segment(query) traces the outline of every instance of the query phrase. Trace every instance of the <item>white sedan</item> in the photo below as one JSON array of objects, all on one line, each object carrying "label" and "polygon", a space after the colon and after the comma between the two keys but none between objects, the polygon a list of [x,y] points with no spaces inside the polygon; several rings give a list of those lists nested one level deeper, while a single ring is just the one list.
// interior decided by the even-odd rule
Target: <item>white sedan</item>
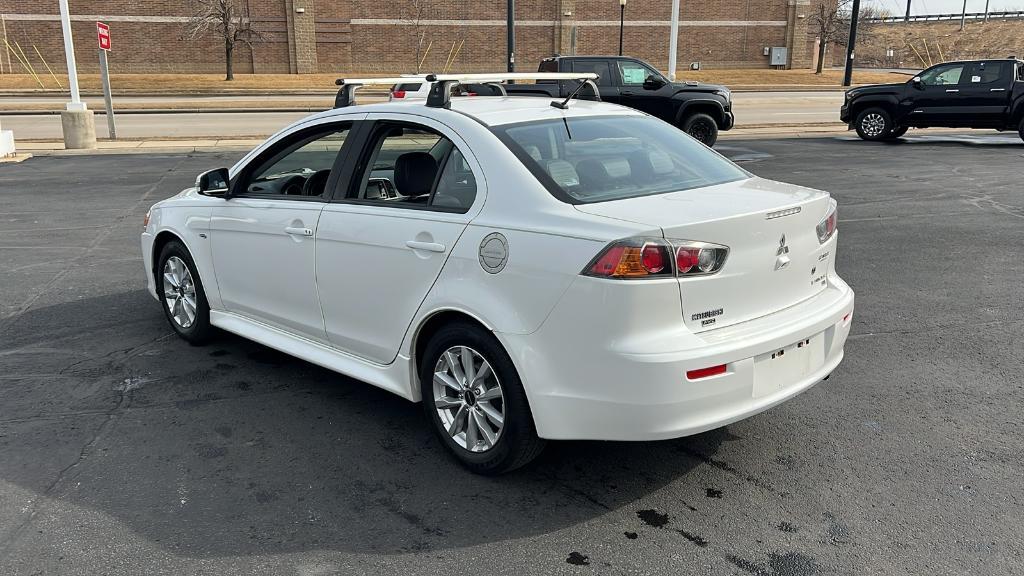
[{"label": "white sedan", "polygon": [[206,342],[217,327],[422,403],[429,422],[447,448],[472,471],[492,474],[511,470],[535,458],[547,439],[656,440],[695,434],[746,418],[791,398],[829,376],[842,359],[854,305],[853,290],[835,273],[837,205],[826,192],[757,178],[670,125],[632,109],[600,102],[572,101],[565,109],[539,97],[446,98],[443,105],[391,103],[344,107],[311,116],[282,130],[231,167],[201,174],[196,186],[151,207],[141,241],[150,293],[160,301],[172,328],[189,343]]}]

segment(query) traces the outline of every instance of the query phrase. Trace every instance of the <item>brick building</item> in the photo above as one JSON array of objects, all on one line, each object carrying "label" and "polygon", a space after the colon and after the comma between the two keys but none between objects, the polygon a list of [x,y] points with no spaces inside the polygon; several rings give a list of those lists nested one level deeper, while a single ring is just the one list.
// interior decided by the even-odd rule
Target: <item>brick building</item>
[{"label": "brick building", "polygon": [[[234,59],[236,73],[387,73],[416,71],[418,53],[424,71],[440,70],[457,48],[454,69],[462,71],[505,70],[505,0],[235,0],[246,9],[264,38],[252,47],[238,46]],[[110,61],[113,72],[179,72],[214,73],[223,71],[223,45],[211,37],[190,44],[180,38],[189,14],[188,0],[70,0],[73,33],[81,71],[96,72],[95,20],[110,23],[114,46]],[[815,38],[809,36],[806,14],[815,0],[681,0],[678,64],[681,69],[699,61],[703,67],[769,67],[766,47],[789,47],[789,67],[810,68]],[[517,62],[519,70],[534,70],[540,58],[556,53],[616,53],[618,48],[619,4],[616,0],[517,0],[516,5]],[[36,61],[33,45],[55,69],[62,69],[63,50],[56,2],[32,0],[3,0],[0,10],[10,43],[16,42]],[[671,0],[630,0],[626,8],[625,52],[649,61],[662,69],[667,68]]]}]

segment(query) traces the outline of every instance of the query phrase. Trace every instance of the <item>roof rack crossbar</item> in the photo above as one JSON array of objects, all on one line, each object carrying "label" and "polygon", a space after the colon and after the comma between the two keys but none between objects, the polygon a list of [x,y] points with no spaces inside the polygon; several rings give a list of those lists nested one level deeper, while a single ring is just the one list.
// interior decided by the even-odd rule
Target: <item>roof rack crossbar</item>
[{"label": "roof rack crossbar", "polygon": [[415,83],[418,79],[420,82],[424,81],[425,75],[411,75],[409,76],[373,78],[359,78],[353,79],[347,78],[335,80],[335,84],[340,87],[335,100],[334,108],[340,108],[355,105],[355,91],[364,85],[393,85],[403,83]]},{"label": "roof rack crossbar", "polygon": [[503,82],[519,80],[556,80],[560,81],[571,80],[581,82],[581,86],[586,84],[590,85],[596,98],[600,101],[600,96],[594,81],[598,79],[598,75],[594,73],[502,73],[464,74],[426,74],[425,80],[433,84],[427,98],[427,106],[446,108],[450,106],[450,100],[453,89],[460,85],[475,83],[499,86],[500,91],[505,94],[504,88],[500,86]]}]

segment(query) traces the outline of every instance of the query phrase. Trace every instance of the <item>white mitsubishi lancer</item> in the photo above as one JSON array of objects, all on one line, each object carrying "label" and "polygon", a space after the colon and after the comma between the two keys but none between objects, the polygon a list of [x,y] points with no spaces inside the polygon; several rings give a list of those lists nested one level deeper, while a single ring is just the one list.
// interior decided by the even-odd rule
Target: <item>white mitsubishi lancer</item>
[{"label": "white mitsubishi lancer", "polygon": [[[449,450],[473,472],[493,474],[515,469],[536,457],[547,439],[656,440],[692,435],[746,418],[796,396],[830,375],[842,359],[854,306],[854,292],[836,273],[836,202],[825,192],[757,178],[669,124],[632,109],[596,101],[502,96],[450,97],[460,84],[487,79],[437,76],[428,102],[347,105],[309,117],[280,131],[228,169],[205,172],[194,187],[151,207],[141,241],[150,293],[160,301],[172,328],[191,344],[205,342],[217,327],[422,403],[429,423]],[[341,104],[350,104],[357,82],[349,81]]]}]

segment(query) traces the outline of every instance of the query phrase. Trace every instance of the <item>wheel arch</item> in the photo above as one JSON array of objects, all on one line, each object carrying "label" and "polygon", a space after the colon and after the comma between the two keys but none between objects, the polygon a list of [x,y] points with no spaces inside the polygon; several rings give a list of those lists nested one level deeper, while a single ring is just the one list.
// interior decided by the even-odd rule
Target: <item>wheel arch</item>
[{"label": "wheel arch", "polygon": [[850,124],[853,125],[858,115],[865,110],[871,108],[880,108],[887,112],[894,124],[898,123],[897,113],[898,103],[895,97],[884,95],[876,96],[864,96],[853,101],[850,105]]},{"label": "wheel arch", "polygon": [[694,114],[703,113],[710,115],[715,121],[719,129],[725,129],[725,115],[724,106],[716,100],[712,99],[683,100],[676,114],[675,123],[676,126],[681,126],[685,119]]},{"label": "wheel arch", "polygon": [[207,286],[206,279],[199,269],[199,263],[196,261],[195,252],[183,236],[170,229],[163,229],[155,235],[151,257],[152,265],[151,275],[156,283],[158,294],[160,287],[160,279],[157,275],[160,255],[165,246],[171,242],[176,241],[180,243],[188,253],[193,262],[196,267],[195,273],[199,276],[199,284],[207,301],[210,302],[210,295]]},{"label": "wheel arch", "polygon": [[[415,383],[418,384],[419,372],[419,363],[425,349],[431,337],[444,326],[456,322],[465,322],[476,325],[493,334],[493,328],[481,318],[464,310],[453,308],[441,308],[428,313],[422,318],[413,332],[410,348],[412,365]],[[413,386],[413,390],[418,393],[419,386]]]}]

